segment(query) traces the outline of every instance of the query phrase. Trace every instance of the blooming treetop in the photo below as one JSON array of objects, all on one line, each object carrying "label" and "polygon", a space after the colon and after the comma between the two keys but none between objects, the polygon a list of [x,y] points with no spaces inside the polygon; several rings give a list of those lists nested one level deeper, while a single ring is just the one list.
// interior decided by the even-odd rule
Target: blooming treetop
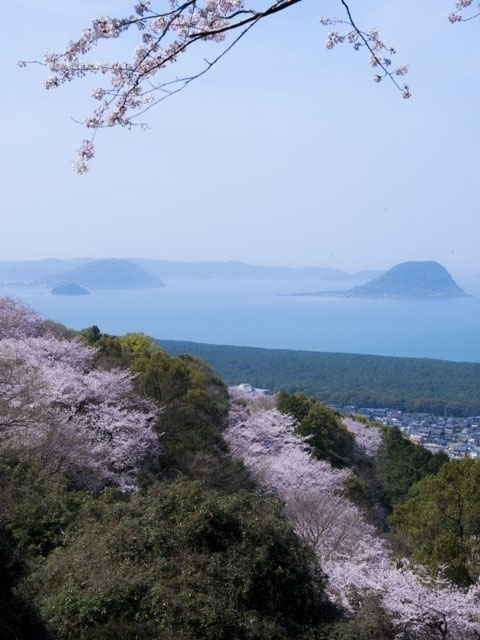
[{"label": "blooming treetop", "polygon": [[[95,152],[93,141],[98,130],[102,128],[120,126],[128,128],[147,125],[139,119],[153,106],[180,91],[212,68],[241,39],[261,20],[298,4],[303,0],[278,0],[265,6],[247,6],[246,0],[147,0],[133,3],[131,15],[113,18],[105,16],[94,19],[78,38],[70,42],[63,52],[46,54],[43,62],[35,61],[46,66],[51,74],[44,83],[48,90],[86,76],[100,76],[103,82],[91,92],[96,105],[82,124],[92,132],[77,150],[77,159],[73,166],[76,173],[85,173]],[[369,65],[374,69],[374,82],[390,79],[405,99],[411,96],[410,88],[401,81],[408,71],[407,64],[394,65],[392,59],[397,51],[386,43],[377,29],[363,30],[355,21],[346,0],[337,0],[341,18],[320,18],[321,25],[335,28],[327,34],[326,47],[330,50],[343,43],[348,43],[356,50],[366,51]],[[138,33],[136,44],[129,58],[109,62],[91,59],[90,55],[101,42],[118,39],[132,30]],[[204,50],[199,53],[196,68],[179,74],[175,72],[179,60],[188,50],[203,44]],[[471,11],[472,0],[458,0],[455,11],[447,17],[453,23],[471,19],[478,14]],[[21,61],[19,66],[26,66],[27,62]]]},{"label": "blooming treetop", "polygon": [[346,427],[355,437],[355,442],[357,453],[361,456],[368,458],[373,458],[375,457],[382,440],[381,430],[374,426],[369,426],[351,418],[344,418],[343,423]]},{"label": "blooming treetop", "polygon": [[39,315],[30,308],[11,297],[2,297],[0,307],[0,339],[21,337],[37,335],[41,330],[43,323]]},{"label": "blooming treetop", "polygon": [[32,328],[42,321],[33,311],[10,299],[0,298],[0,336],[8,336],[0,340],[0,447],[33,450],[39,454],[45,465],[50,471],[61,471],[91,490],[97,490],[112,483],[127,491],[135,489],[135,476],[144,457],[158,453],[157,436],[152,428],[158,410],[152,403],[133,394],[132,375],[120,369],[103,370],[94,367],[93,358],[97,350],[83,345],[78,341],[61,339],[51,334],[32,335]]},{"label": "blooming treetop", "polygon": [[[233,454],[242,459],[264,489],[277,495],[285,502],[286,512],[300,536],[311,544],[329,578],[331,596],[348,609],[352,609],[365,592],[378,594],[395,623],[400,640],[464,640],[478,638],[480,634],[480,588],[478,584],[463,592],[444,581],[429,577],[411,569],[407,560],[398,565],[393,563],[388,546],[377,534],[373,526],[367,523],[362,514],[343,494],[343,484],[351,472],[332,468],[328,462],[312,458],[307,440],[296,436],[294,432],[296,424],[293,418],[276,410],[260,411],[234,405],[231,410],[229,425],[226,436]],[[365,440],[365,434],[356,423],[354,427],[364,448],[372,453],[375,447],[371,435]]]},{"label": "blooming treetop", "polygon": [[273,409],[276,405],[276,396],[272,395],[267,395],[263,389],[256,389],[248,385],[243,384],[235,386],[229,387],[229,392],[231,400],[239,404],[248,404],[250,412],[271,409]]}]

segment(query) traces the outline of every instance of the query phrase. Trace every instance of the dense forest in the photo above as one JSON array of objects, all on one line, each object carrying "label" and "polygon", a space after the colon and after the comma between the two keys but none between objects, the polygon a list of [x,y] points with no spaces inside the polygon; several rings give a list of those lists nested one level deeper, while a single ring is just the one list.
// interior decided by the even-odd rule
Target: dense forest
[{"label": "dense forest", "polygon": [[341,407],[351,405],[362,407],[386,407],[409,411],[427,412],[442,415],[466,416],[480,414],[480,364],[426,359],[392,357],[352,354],[269,349],[205,344],[179,341],[159,340],[159,345],[173,355],[185,352],[192,353],[203,359],[224,379],[231,385],[247,382],[256,387],[275,391],[286,390],[291,392],[300,391],[313,395],[323,402]]},{"label": "dense forest", "polygon": [[315,399],[301,392],[264,396],[226,385],[207,364],[192,354],[169,355],[144,334],[106,335],[94,326],[77,333],[45,320],[13,299],[0,299],[0,618],[1,638],[20,640],[472,640],[480,634],[478,539],[480,534],[480,463],[474,460],[450,461],[442,454],[436,456],[406,440],[399,430],[373,425],[356,417],[344,418]]}]

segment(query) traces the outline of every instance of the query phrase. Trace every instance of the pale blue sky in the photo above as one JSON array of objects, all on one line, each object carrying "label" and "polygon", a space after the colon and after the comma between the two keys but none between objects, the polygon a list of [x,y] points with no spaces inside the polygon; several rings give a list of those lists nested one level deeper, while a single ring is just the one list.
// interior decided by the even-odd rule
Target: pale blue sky
[{"label": "pale blue sky", "polygon": [[364,55],[348,49],[329,52],[323,47],[327,30],[318,23],[318,16],[341,14],[336,2],[305,2],[260,25],[211,74],[150,113],[151,132],[107,131],[100,136],[91,173],[82,177],[71,173],[70,162],[85,132],[69,118],[88,116],[88,88],[71,85],[50,93],[41,88],[45,72],[38,68],[18,69],[15,61],[41,57],[45,50],[59,50],[96,15],[121,15],[128,1],[15,0],[3,7],[1,42],[2,58],[2,149],[1,167],[3,199],[0,259],[88,256],[139,256],[169,259],[238,259],[260,264],[339,267],[348,269],[383,268],[407,259],[437,259],[456,275],[480,274],[478,201],[480,76],[480,22],[451,26],[445,18],[454,1],[391,0],[350,3],[360,25],[379,27],[387,40],[398,48],[398,62],[411,64],[410,82],[415,98],[404,102],[391,86],[375,85]]}]

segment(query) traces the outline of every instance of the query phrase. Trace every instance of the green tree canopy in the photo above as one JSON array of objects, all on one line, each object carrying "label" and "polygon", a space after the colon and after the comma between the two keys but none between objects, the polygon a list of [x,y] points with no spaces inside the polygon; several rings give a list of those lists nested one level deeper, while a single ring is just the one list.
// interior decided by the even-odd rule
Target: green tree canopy
[{"label": "green tree canopy", "polygon": [[329,612],[328,604],[323,604],[324,578],[312,572],[312,557],[301,545],[277,504],[267,502],[252,494],[223,495],[207,490],[199,482],[184,481],[161,484],[128,500],[113,502],[93,500],[63,548],[57,550],[31,578],[36,600],[44,618],[59,637],[76,639],[141,638],[199,640],[291,640],[305,637]]},{"label": "green tree canopy", "polygon": [[403,503],[396,506],[391,517],[391,521],[407,539],[413,550],[412,559],[439,573],[443,572],[446,577],[461,586],[469,586],[480,576],[480,462],[470,459],[452,460],[443,466],[436,475],[427,475],[413,488],[411,497]]},{"label": "green tree canopy", "polygon": [[315,455],[319,458],[328,459],[333,465],[340,466],[347,464],[353,459],[354,437],[342,423],[337,413],[314,399],[300,392],[292,394],[282,392],[278,395],[277,407],[281,412],[291,414],[298,422],[297,432],[301,435],[308,437],[308,441],[313,448]]},{"label": "green tree canopy", "polygon": [[436,473],[448,461],[448,457],[442,452],[434,455],[424,448],[412,443],[403,435],[399,429],[392,427],[385,427],[383,431],[383,439],[376,458],[376,472],[384,492],[384,501],[389,508],[404,499],[413,485],[426,475]]}]

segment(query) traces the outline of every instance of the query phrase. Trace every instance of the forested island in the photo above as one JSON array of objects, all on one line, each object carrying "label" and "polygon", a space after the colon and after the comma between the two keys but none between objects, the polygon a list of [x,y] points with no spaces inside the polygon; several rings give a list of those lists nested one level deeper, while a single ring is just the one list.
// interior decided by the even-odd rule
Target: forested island
[{"label": "forested island", "polygon": [[365,284],[356,286],[344,291],[320,291],[309,293],[291,294],[295,295],[301,295],[325,297],[350,298],[413,298],[438,299],[464,297],[467,295],[442,265],[433,261],[414,261],[399,264]]},{"label": "forested island", "polygon": [[441,415],[467,416],[480,414],[480,363],[457,362],[428,359],[275,349],[206,344],[183,341],[159,340],[159,345],[173,355],[185,352],[191,353],[203,359],[211,366],[230,384],[240,384],[246,380],[256,387],[276,391],[285,390],[293,392],[300,390],[313,395],[325,403],[339,406],[354,405],[368,407],[388,407],[405,411],[425,412]]},{"label": "forested island", "polygon": [[35,281],[36,285],[53,287],[75,285],[94,290],[112,290],[157,288],[166,286],[161,280],[131,261],[120,259],[102,259],[89,262],[74,269],[48,275]]},{"label": "forested island", "polygon": [[[228,387],[209,365],[192,353],[169,355],[152,338],[136,332],[120,336],[104,334],[96,325],[78,332],[44,319],[14,299],[0,297],[0,572],[0,626],[2,638],[17,640],[412,640],[474,640],[480,633],[480,569],[476,561],[480,516],[480,461],[450,460],[443,454],[434,454],[406,439],[398,429],[371,423],[358,416],[343,416],[302,392],[266,395],[248,385]],[[457,513],[454,527],[449,513]]]},{"label": "forested island", "polygon": [[53,295],[74,296],[80,296],[89,295],[90,292],[81,286],[76,284],[67,284],[65,285],[60,285],[52,289],[51,292]]}]

